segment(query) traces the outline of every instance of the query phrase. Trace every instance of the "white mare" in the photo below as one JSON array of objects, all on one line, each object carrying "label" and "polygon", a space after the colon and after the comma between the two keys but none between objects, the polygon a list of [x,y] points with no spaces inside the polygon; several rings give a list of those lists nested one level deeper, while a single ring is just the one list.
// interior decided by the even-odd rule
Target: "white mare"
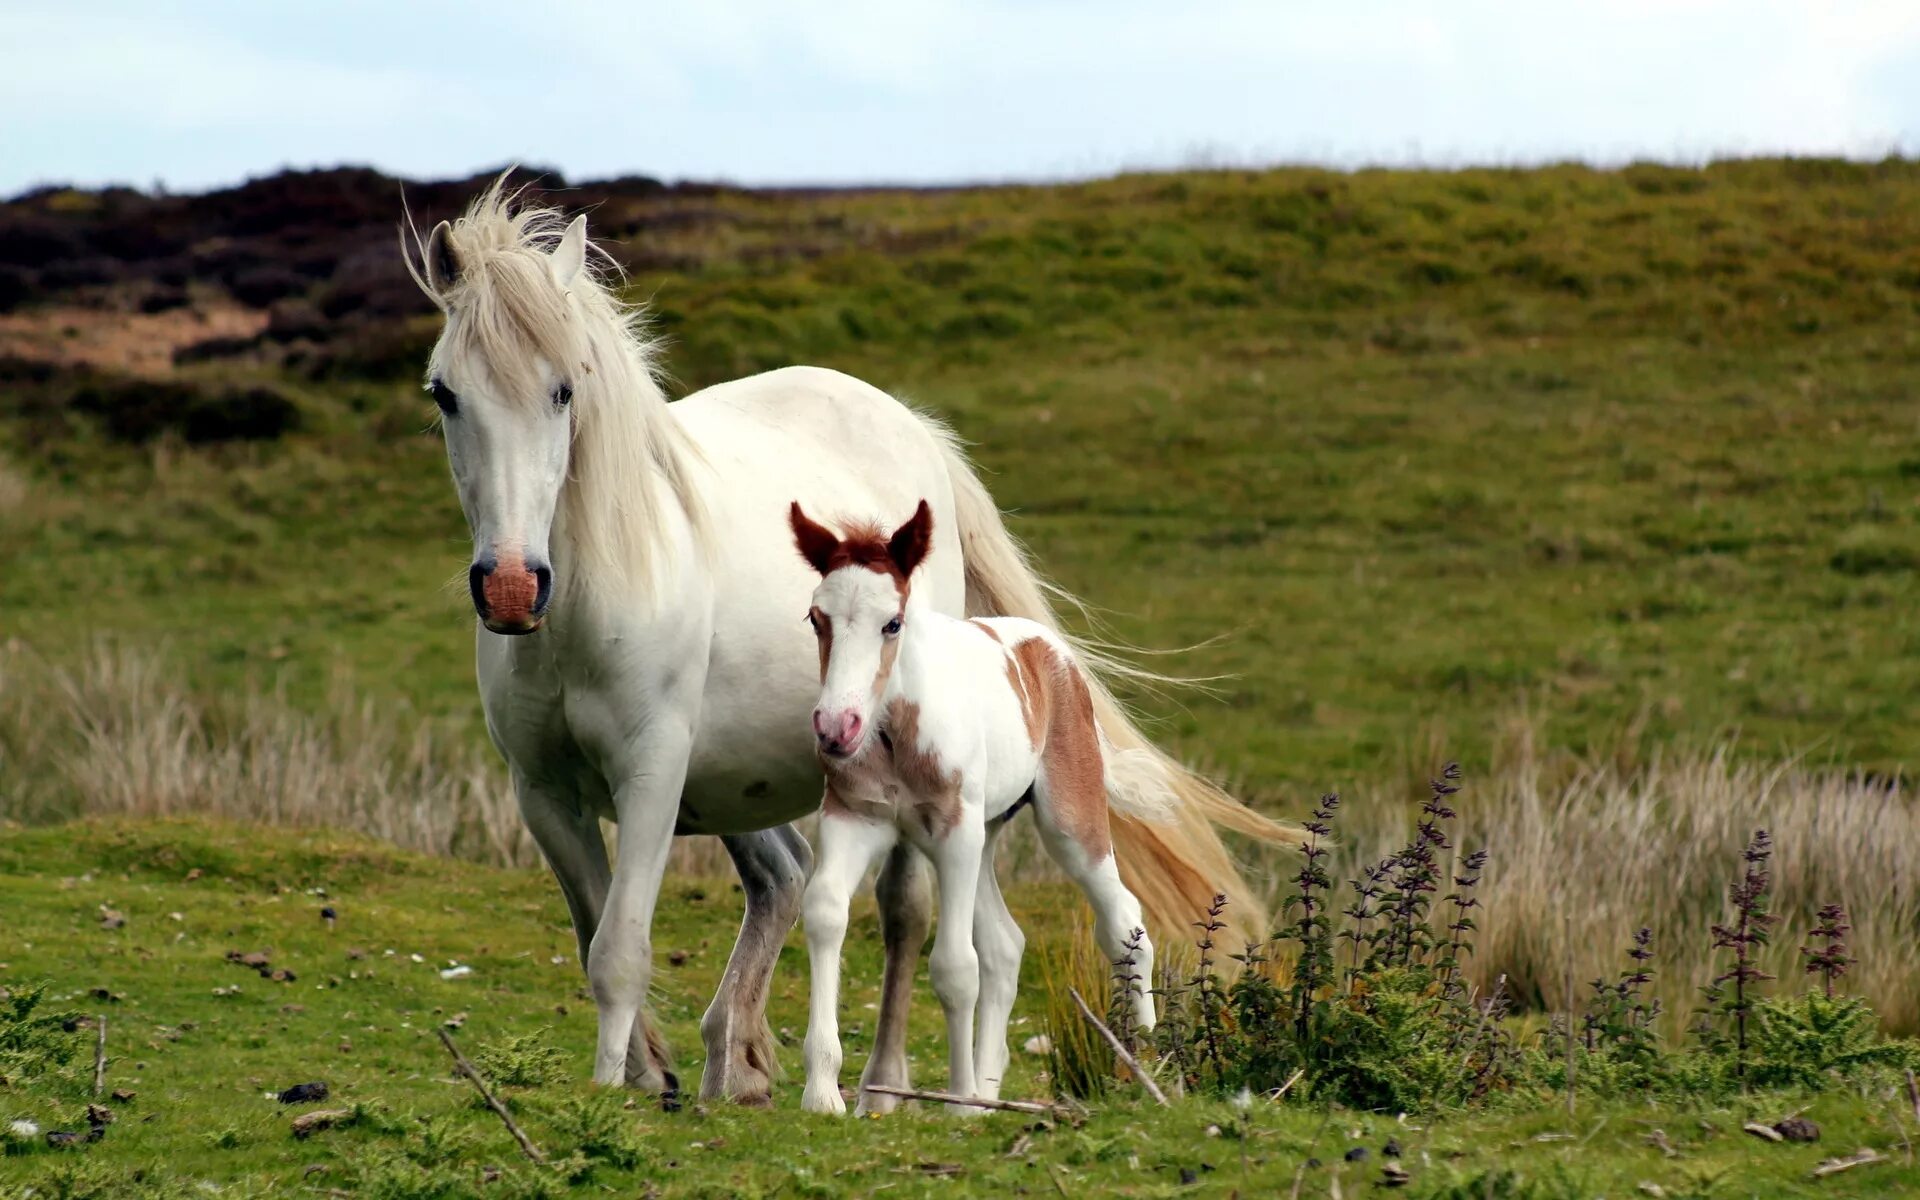
[{"label": "white mare", "polygon": [[940,915],[928,973],[947,1020],[950,1095],[997,1099],[1008,1061],[1007,1028],[1017,992],[1024,937],[1001,896],[994,870],[994,843],[1007,821],[1029,801],[1046,851],[1085,894],[1095,914],[1095,940],[1110,961],[1131,960],[1131,1019],[1143,1032],[1154,1026],[1153,955],[1140,903],[1120,879],[1113,850],[1109,807],[1147,800],[1131,775],[1158,767],[1139,750],[1118,756],[1104,743],[1094,711],[1092,687],[1070,644],[1046,626],[1023,618],[958,618],[931,610],[913,582],[937,527],[926,501],[889,537],[868,525],[837,536],[793,505],[789,516],[801,555],[821,576],[808,616],[820,647],[821,690],[811,719],[826,777],[816,868],[802,902],[813,975],[803,1107],[816,1113],[844,1113],[839,1085],[842,1051],[838,1030],[839,971],[852,891],[869,867],[905,840],[933,861]]},{"label": "white mare", "polygon": [[[766,1103],[776,1066],[764,1003],[779,947],[795,919],[811,853],[788,823],[819,805],[820,773],[805,718],[818,692],[815,642],[803,618],[816,576],[792,553],[787,508],[796,497],[815,512],[897,512],[928,499],[936,531],[918,582],[928,609],[953,615],[1018,615],[1055,627],[1045,590],[949,432],[869,385],[833,371],[794,367],[713,387],[668,405],[637,318],[597,270],[584,222],[538,206],[518,209],[496,183],[457,222],[438,224],[417,251],[416,278],[446,316],[426,377],[439,408],[455,485],[472,534],[479,686],[490,735],[507,760],[523,817],[558,879],[570,911],[600,1022],[593,1079],[660,1090],[676,1084],[642,1007],[652,975],[650,928],[673,835],[721,834],[742,878],[747,907],[737,943],[701,1029],[708,1053],[701,1094]],[[1264,820],[1158,753],[1147,804],[1159,822],[1115,818],[1118,866],[1157,922],[1186,923],[1218,889],[1251,928],[1262,927],[1258,904],[1221,846],[1213,822],[1273,841],[1298,841],[1298,832]],[[868,1082],[904,1086],[907,988],[930,922],[924,860],[904,847],[889,858],[878,883],[888,968]],[[1121,749],[1149,747],[1096,678],[1093,698],[1104,736]],[[621,832],[610,864],[599,818],[615,819]]]}]

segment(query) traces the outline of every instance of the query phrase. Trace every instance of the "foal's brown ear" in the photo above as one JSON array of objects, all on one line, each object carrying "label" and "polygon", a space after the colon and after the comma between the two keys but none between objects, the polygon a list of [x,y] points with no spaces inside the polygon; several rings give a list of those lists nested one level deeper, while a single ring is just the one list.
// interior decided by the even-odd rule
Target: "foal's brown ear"
[{"label": "foal's brown ear", "polygon": [[926,500],[922,499],[912,517],[893,534],[888,543],[889,555],[904,578],[910,578],[930,550],[933,520],[930,508]]},{"label": "foal's brown ear", "polygon": [[840,544],[837,535],[808,518],[795,500],[790,507],[789,519],[797,547],[801,555],[823,576],[827,573],[831,561]]}]

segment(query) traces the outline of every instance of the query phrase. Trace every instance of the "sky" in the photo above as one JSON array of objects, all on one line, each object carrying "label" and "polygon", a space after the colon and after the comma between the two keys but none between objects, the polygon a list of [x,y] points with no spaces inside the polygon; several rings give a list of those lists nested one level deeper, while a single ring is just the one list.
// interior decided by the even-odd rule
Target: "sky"
[{"label": "sky", "polygon": [[576,180],[626,174],[748,183],[962,182],[1083,177],[1146,168],[1310,162],[1337,166],[1511,164],[1570,159],[1607,163],[1781,153],[1862,157],[1920,153],[1920,0],[1336,0],[1094,0],[686,0],[668,4],[623,0],[243,0],[0,0],[0,195],[51,181],[199,190],[290,167],[366,164],[412,178],[460,176],[513,161],[553,168]]}]

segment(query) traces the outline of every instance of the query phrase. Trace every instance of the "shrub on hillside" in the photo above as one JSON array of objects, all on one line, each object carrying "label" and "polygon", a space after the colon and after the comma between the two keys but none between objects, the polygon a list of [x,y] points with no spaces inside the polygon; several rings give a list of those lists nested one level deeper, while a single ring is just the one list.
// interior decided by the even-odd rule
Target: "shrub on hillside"
[{"label": "shrub on hillside", "polygon": [[275,439],[299,428],[302,419],[299,408],[281,392],[266,386],[209,390],[188,382],[128,378],[94,380],[81,386],[71,395],[71,408],[99,419],[110,436],[119,441],[144,443],[172,431],[194,444]]}]

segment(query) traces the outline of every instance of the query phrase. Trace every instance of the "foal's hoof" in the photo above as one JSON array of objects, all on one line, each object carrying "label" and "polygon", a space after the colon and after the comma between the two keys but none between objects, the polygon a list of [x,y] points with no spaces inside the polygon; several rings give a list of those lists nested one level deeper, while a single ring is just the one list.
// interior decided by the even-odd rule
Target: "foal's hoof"
[{"label": "foal's hoof", "polygon": [[810,1084],[803,1091],[802,1107],[805,1111],[822,1115],[843,1116],[846,1111],[846,1104],[837,1085],[817,1086]]},{"label": "foal's hoof", "polygon": [[856,1111],[857,1116],[884,1116],[893,1113],[903,1102],[903,1098],[889,1094],[869,1091],[863,1088],[859,1094]]}]

